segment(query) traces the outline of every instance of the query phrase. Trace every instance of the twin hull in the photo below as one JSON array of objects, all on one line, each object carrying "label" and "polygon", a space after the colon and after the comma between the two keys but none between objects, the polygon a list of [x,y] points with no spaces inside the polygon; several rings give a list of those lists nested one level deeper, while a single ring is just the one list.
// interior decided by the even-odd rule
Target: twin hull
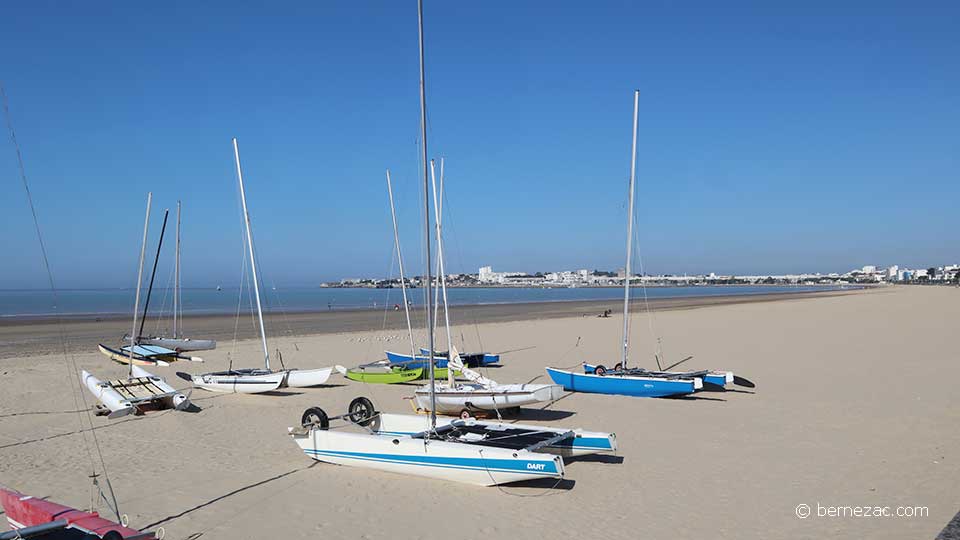
[{"label": "twin hull", "polygon": [[[453,389],[442,383],[437,383],[435,392],[436,412],[450,414],[458,414],[465,409],[470,410],[500,410],[531,405],[536,403],[553,401],[562,397],[562,388],[557,384],[500,384],[490,387],[474,383],[457,383]],[[431,402],[429,384],[416,390],[415,395],[418,407],[424,410],[430,410]]]},{"label": "twin hull", "polygon": [[[702,375],[697,375],[702,379],[703,383],[712,385],[718,387],[724,387],[728,384],[733,383],[735,375],[731,372],[719,371],[708,371]],[[584,372],[588,374],[595,374],[596,365],[584,363]],[[673,376],[682,375],[686,372],[676,372],[654,371],[650,374],[655,375],[665,374]]]},{"label": "twin hull", "polygon": [[[81,379],[90,392],[105,406],[111,411],[111,417],[117,417],[136,412],[136,405],[122,395],[109,384],[97,378],[83,369],[81,373]],[[161,397],[155,400],[161,404],[163,408],[174,409],[182,409],[190,405],[186,396],[178,392],[163,379],[155,376],[135,364],[131,370],[134,378],[149,378],[155,386],[164,392]]]},{"label": "twin hull", "polygon": [[308,456],[324,462],[484,486],[488,486],[544,478],[562,479],[564,472],[562,457],[553,455],[434,440],[428,442],[400,435],[363,434],[315,429],[302,433],[291,427],[291,434],[294,440]]},{"label": "twin hull", "polygon": [[547,373],[553,381],[569,391],[592,393],[625,395],[639,397],[665,397],[691,394],[703,387],[703,383],[700,378],[686,379],[669,379],[653,377],[645,377],[613,375],[602,376],[593,374],[577,373],[566,370],[551,368],[546,368]]},{"label": "twin hull", "polygon": [[212,391],[226,393],[261,393],[271,391],[283,386],[296,387],[308,387],[324,384],[329,378],[333,368],[327,368],[308,370],[293,369],[276,372],[258,369],[246,369],[192,376],[193,384],[197,387]]}]

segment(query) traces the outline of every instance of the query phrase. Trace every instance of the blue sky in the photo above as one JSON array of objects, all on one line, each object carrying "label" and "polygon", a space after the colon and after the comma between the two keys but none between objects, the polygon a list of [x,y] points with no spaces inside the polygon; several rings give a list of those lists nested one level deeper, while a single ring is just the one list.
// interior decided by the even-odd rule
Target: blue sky
[{"label": "blue sky", "polygon": [[[475,272],[479,265],[526,271],[622,266],[633,88],[641,89],[638,176],[639,245],[648,271],[667,273],[833,271],[868,264],[924,265],[960,261],[956,204],[960,189],[960,5],[954,2],[596,2],[463,3],[426,1],[430,155],[448,158],[448,269]],[[415,2],[207,3],[96,3],[8,2],[0,19],[0,68],[58,282],[67,287],[119,287],[132,285],[146,192],[154,191],[154,239],[164,209],[184,200],[184,278],[187,286],[236,282],[240,271],[241,225],[230,138],[239,137],[257,245],[268,282],[299,284],[389,273],[392,241],[383,169],[392,168],[408,264],[419,272],[417,33]],[[6,137],[0,151],[0,249],[5,255],[0,288],[41,287],[40,260],[12,149]]]}]

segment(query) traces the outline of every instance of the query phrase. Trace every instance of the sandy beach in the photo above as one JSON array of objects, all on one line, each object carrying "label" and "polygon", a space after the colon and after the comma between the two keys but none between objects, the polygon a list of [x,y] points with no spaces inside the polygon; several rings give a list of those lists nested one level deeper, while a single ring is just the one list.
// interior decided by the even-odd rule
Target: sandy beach
[{"label": "sandy beach", "polygon": [[[414,385],[366,385],[334,377],[328,387],[243,396],[192,392],[200,413],[162,412],[116,420],[94,417],[95,433],[121,508],[135,527],[164,527],[167,539],[304,538],[537,539],[556,534],[581,538],[934,538],[960,509],[960,408],[957,404],[960,288],[903,286],[852,292],[755,299],[714,299],[698,304],[657,303],[650,332],[646,314],[635,313],[632,362],[651,368],[657,335],[669,362],[694,354],[682,367],[732,370],[757,382],[757,390],[699,394],[685,399],[649,399],[572,393],[543,409],[524,410],[523,422],[617,432],[620,449],[616,457],[570,461],[563,483],[482,488],[324,464],[304,456],[285,432],[309,405],[340,413],[352,398],[364,394],[386,412],[409,412]],[[85,430],[73,364],[57,354],[56,324],[36,322],[0,326],[0,484],[81,508],[90,504],[91,433]],[[507,353],[502,367],[488,370],[487,376],[505,382],[545,381],[544,366],[572,367],[586,360],[613,363],[618,356],[621,324],[614,301],[588,304],[497,306],[453,310],[455,342]],[[352,366],[381,358],[384,349],[408,347],[400,313],[299,314],[272,321],[271,349],[279,348],[288,367]],[[206,363],[156,368],[155,373],[184,388],[176,371],[203,372],[234,365],[255,366],[262,360],[248,320],[241,321],[240,341],[233,343],[233,323],[221,318],[188,320],[188,327],[220,340],[219,349],[203,353]],[[126,328],[122,321],[72,321],[66,324],[71,360],[102,378],[123,376],[125,370],[96,352],[95,342],[115,340]],[[820,517],[819,506],[929,507],[923,517]],[[797,518],[797,506],[810,505],[812,516]],[[595,317],[605,308],[615,309],[611,318]]]}]

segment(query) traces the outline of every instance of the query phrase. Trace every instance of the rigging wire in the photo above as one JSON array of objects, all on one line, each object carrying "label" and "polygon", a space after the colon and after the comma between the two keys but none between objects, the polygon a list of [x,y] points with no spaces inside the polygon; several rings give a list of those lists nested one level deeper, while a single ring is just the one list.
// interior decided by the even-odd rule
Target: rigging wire
[{"label": "rigging wire", "polygon": [[[120,514],[117,500],[108,476],[106,466],[93,423],[90,407],[82,390],[82,385],[75,357],[69,353],[63,323],[59,309],[59,298],[34,202],[27,178],[21,151],[14,129],[4,84],[0,83],[0,97],[2,97],[5,119],[15,151],[20,175],[30,209],[49,286],[53,301],[53,309],[63,356],[68,372],[68,379],[77,381],[80,392],[72,391],[76,409],[86,411],[87,420],[91,426],[90,433],[95,446],[100,465],[110,498],[100,490],[109,507],[112,501],[112,508],[119,520]],[[95,484],[99,490],[99,484],[96,480],[97,475],[96,466],[87,439],[84,433],[83,440],[90,464]],[[78,412],[78,422],[81,428],[84,428],[82,413]],[[81,400],[76,400],[78,392]],[[79,407],[82,400],[83,408]]]}]

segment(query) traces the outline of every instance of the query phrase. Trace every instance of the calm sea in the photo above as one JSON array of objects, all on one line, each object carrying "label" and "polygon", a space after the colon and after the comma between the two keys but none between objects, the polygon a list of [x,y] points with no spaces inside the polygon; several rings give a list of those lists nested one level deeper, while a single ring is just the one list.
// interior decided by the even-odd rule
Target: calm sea
[{"label": "calm sea", "polygon": [[[25,317],[51,315],[57,312],[63,315],[108,315],[130,313],[134,302],[134,291],[114,289],[58,290],[59,305],[55,308],[51,292],[42,290],[0,290],[0,317]],[[402,303],[401,289],[378,289],[295,287],[291,288],[267,288],[262,294],[265,311],[297,312],[354,309],[375,309]],[[452,288],[447,290],[450,305],[463,305],[622,299],[623,291],[618,288]],[[241,298],[239,289],[184,288],[182,294],[185,314],[214,314],[235,313],[239,309],[245,312],[255,309],[252,297],[245,289]],[[647,287],[646,293],[649,298],[705,297],[723,295],[743,295],[834,290],[839,287],[821,286],[691,286],[687,287]],[[154,314],[172,312],[172,290],[154,289],[149,311]],[[423,289],[408,290],[408,297],[413,304],[423,305]],[[643,292],[637,286],[633,298],[642,298]]]}]

